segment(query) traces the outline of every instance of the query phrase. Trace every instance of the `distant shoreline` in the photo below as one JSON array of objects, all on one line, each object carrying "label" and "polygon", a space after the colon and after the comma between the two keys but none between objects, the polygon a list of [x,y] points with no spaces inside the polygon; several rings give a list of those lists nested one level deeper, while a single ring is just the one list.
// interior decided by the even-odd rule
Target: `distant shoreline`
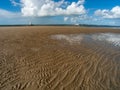
[{"label": "distant shoreline", "polygon": [[23,25],[0,25],[0,27],[13,27],[17,26],[18,27],[31,26],[69,26],[82,27],[90,27],[95,28],[93,27],[98,28],[109,28],[116,29],[120,29],[120,26],[116,26],[102,25],[91,25],[81,24],[77,25],[69,24],[42,24],[44,25],[40,24],[42,25],[36,24],[29,25],[25,24]]}]

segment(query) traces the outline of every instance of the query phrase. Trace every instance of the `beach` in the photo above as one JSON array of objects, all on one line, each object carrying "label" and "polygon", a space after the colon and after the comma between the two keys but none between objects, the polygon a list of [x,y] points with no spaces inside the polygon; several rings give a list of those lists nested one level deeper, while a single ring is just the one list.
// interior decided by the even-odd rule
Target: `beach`
[{"label": "beach", "polygon": [[91,27],[68,26],[23,26],[19,27],[0,27],[0,90],[120,90],[120,29],[101,28]]}]

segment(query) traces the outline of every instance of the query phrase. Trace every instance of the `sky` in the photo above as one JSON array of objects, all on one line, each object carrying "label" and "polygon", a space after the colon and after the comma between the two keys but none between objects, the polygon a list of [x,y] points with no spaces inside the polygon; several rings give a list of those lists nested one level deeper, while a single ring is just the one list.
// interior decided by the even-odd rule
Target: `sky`
[{"label": "sky", "polygon": [[0,25],[8,25],[23,24],[27,24],[30,22],[32,22],[34,24],[81,24],[100,25],[113,25],[120,26],[120,0],[0,0]]}]

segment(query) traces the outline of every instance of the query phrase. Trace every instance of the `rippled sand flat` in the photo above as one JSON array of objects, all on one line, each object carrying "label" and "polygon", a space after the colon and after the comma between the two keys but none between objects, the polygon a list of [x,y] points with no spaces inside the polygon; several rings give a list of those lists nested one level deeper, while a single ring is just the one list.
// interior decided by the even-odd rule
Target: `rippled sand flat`
[{"label": "rippled sand flat", "polygon": [[31,27],[27,26],[25,27],[0,27],[0,90],[120,90],[120,30],[114,29],[91,28],[79,27],[59,27],[47,26]]}]

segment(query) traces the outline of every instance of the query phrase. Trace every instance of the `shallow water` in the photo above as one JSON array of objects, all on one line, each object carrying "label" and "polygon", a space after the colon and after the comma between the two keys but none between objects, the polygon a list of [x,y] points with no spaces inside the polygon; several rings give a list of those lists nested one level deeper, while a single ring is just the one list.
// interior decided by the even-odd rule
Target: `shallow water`
[{"label": "shallow water", "polygon": [[74,34],[66,35],[62,34],[54,35],[51,37],[54,39],[60,40],[64,40],[70,43],[71,44],[76,43],[80,44],[80,42],[86,38],[96,41],[102,42],[100,41],[107,42],[107,44],[111,44],[115,46],[119,46],[120,48],[120,34],[110,33],[96,33],[94,34]]},{"label": "shallow water", "polygon": [[[65,35],[65,34],[52,35],[52,39],[59,41],[59,45],[64,48],[69,50],[71,52],[75,53],[76,60],[78,60],[78,63],[83,62],[85,62],[80,65],[80,67],[78,67],[83,69],[80,72],[82,73],[77,75],[84,75],[78,79],[83,80],[83,83],[78,87],[84,87],[84,90],[119,90],[120,88],[120,34],[110,33],[95,33],[93,34],[69,34]],[[84,86],[81,85],[83,84]]]}]

